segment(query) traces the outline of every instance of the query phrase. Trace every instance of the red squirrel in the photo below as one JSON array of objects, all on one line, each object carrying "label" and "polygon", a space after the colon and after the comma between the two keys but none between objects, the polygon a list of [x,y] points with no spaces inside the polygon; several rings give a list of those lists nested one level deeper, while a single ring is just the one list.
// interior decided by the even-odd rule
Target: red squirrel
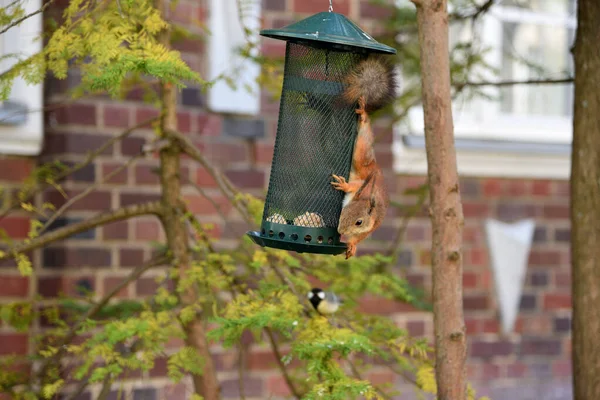
[{"label": "red squirrel", "polygon": [[357,244],[366,238],[381,225],[389,204],[389,198],[382,172],[376,161],[373,147],[374,139],[368,113],[381,108],[393,100],[395,88],[395,76],[393,66],[378,56],[371,56],[358,63],[345,80],[346,88],[342,95],[344,100],[350,104],[358,104],[356,111],[358,115],[358,134],[355,144],[349,181],[342,176],[332,175],[334,181],[330,183],[336,189],[346,193],[338,226],[338,232],[346,237],[347,244],[346,259],[355,255]]}]

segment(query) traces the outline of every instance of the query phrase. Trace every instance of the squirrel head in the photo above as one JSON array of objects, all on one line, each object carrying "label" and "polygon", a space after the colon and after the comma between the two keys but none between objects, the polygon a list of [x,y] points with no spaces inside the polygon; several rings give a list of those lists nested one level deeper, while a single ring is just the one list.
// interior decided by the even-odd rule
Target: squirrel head
[{"label": "squirrel head", "polygon": [[343,235],[347,235],[352,236],[372,231],[375,223],[375,217],[374,212],[376,205],[375,199],[373,198],[361,199],[352,201],[342,209],[338,226],[338,232]]}]

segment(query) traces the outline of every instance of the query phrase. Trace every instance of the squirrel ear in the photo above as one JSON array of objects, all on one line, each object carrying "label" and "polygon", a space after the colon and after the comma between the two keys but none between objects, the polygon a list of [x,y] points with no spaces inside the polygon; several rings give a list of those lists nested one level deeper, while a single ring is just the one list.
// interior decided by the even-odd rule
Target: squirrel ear
[{"label": "squirrel ear", "polygon": [[376,205],[375,196],[371,196],[370,201],[369,215],[371,214]]}]

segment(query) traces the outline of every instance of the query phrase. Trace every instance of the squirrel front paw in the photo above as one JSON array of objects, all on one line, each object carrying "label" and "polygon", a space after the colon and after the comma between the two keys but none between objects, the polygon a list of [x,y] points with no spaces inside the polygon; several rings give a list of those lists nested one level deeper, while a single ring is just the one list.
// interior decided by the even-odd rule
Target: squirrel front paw
[{"label": "squirrel front paw", "polygon": [[333,177],[335,181],[331,182],[331,185],[337,190],[343,191],[344,192],[348,192],[350,188],[348,183],[344,177],[335,175],[336,174],[332,174],[332,178]]},{"label": "squirrel front paw", "polygon": [[347,249],[345,255],[347,256],[344,258],[348,259],[356,254],[356,245],[352,243],[347,243]]}]

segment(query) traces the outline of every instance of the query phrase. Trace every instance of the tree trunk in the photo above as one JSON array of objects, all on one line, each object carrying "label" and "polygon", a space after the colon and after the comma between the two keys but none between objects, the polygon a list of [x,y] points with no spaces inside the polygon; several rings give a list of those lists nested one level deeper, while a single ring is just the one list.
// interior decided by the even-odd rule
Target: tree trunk
[{"label": "tree trunk", "polygon": [[[161,219],[166,235],[168,248],[179,267],[179,275],[182,276],[190,266],[189,232],[183,217],[183,205],[181,191],[180,162],[181,156],[181,150],[178,142],[171,139],[168,145],[160,150],[160,176],[164,211]],[[192,375],[195,393],[202,396],[204,400],[218,400],[220,396],[220,389],[206,336],[204,322],[201,315],[197,315],[195,319],[184,327],[186,335],[185,341],[187,346],[194,348],[204,361],[202,375]],[[167,138],[166,132],[177,131],[177,118],[176,114],[177,100],[176,88],[171,84],[161,82],[161,92],[162,114],[160,124],[160,129],[163,137]],[[190,289],[180,295],[180,300],[185,305],[197,303],[198,295],[194,289]],[[164,46],[170,48],[170,34],[167,29],[162,35],[161,41]],[[169,6],[169,2],[162,0],[157,0],[157,8],[163,12]]]},{"label": "tree trunk", "polygon": [[413,0],[417,8],[417,18],[419,37],[426,147],[430,190],[431,214],[433,234],[432,243],[433,294],[437,396],[438,400],[462,400],[466,398],[466,334],[462,306],[462,230],[464,222],[460,197],[452,119],[449,60],[447,0]]},{"label": "tree trunk", "polygon": [[596,0],[578,0],[578,24],[574,52],[575,74],[575,89],[571,184],[572,262],[573,333],[572,341],[574,400],[600,399],[600,347],[597,342],[600,331],[600,116],[600,49],[598,42],[600,35],[600,2]]}]

